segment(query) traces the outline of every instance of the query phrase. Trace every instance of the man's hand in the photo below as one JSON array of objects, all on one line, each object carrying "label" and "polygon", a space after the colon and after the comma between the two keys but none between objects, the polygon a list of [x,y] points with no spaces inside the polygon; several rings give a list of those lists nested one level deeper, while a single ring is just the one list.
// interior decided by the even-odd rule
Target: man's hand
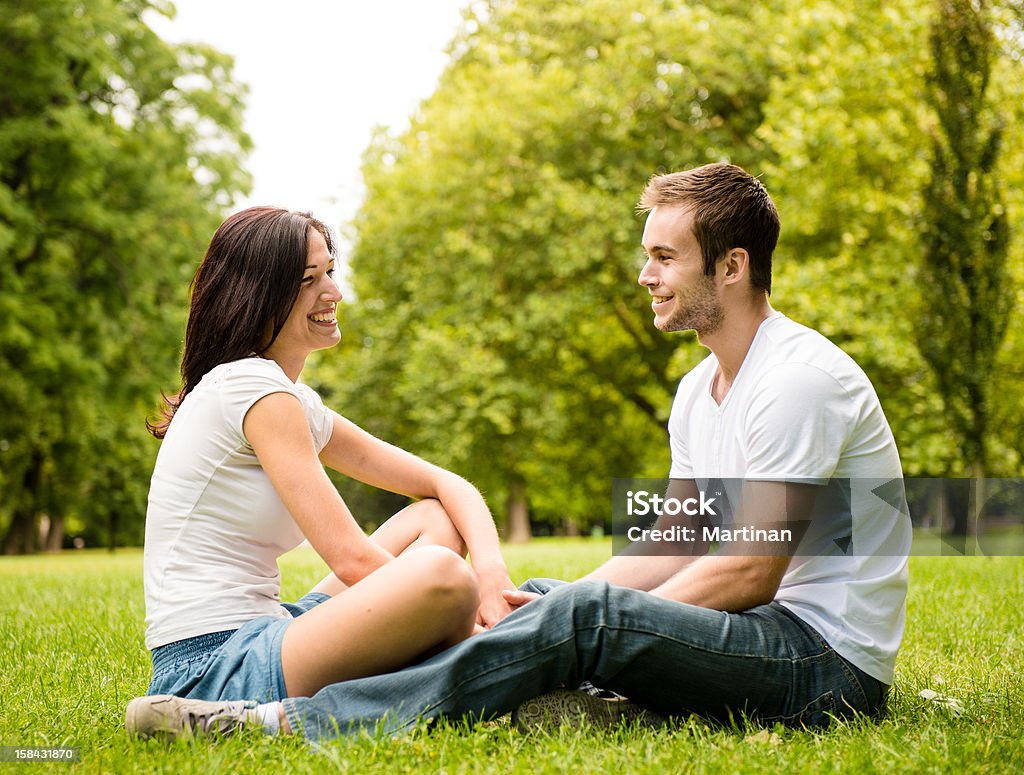
[{"label": "man's hand", "polygon": [[504,589],[502,593],[505,600],[514,610],[543,596],[539,593],[523,591],[514,588]]}]

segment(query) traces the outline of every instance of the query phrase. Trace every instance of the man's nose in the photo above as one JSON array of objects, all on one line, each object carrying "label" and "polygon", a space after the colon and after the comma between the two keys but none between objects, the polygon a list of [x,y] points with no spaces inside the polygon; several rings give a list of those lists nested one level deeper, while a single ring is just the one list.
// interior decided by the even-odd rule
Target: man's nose
[{"label": "man's nose", "polygon": [[649,287],[657,284],[657,280],[654,275],[653,266],[653,262],[651,259],[647,259],[642,268],[638,277],[638,283],[642,286]]}]

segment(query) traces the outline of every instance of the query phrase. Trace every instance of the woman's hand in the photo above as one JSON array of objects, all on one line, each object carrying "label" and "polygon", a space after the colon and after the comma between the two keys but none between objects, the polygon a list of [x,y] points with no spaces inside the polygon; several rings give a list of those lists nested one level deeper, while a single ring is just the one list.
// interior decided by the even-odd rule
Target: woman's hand
[{"label": "woman's hand", "polygon": [[509,604],[504,596],[504,592],[516,588],[503,565],[493,568],[484,568],[476,570],[480,595],[480,605],[477,617],[477,622],[487,628],[491,628],[515,609]]}]

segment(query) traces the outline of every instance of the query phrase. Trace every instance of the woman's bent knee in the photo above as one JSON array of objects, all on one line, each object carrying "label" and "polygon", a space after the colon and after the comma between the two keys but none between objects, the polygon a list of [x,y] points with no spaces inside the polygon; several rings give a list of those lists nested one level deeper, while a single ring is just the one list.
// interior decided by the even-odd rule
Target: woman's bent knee
[{"label": "woman's bent knee", "polygon": [[479,593],[475,575],[465,560],[452,550],[442,546],[424,546],[411,551],[404,555],[408,562],[415,564],[419,587],[431,600],[432,604],[442,607],[446,610],[459,610],[475,612],[479,604]]}]

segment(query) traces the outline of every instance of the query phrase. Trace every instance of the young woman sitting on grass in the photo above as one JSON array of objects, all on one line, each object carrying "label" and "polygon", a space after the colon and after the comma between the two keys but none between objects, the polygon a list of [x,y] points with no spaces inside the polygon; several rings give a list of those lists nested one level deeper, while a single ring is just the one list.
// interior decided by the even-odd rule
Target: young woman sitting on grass
[{"label": "young woman sitting on grass", "polygon": [[[341,340],[336,315],[341,294],[334,279],[335,243],[327,227],[307,214],[259,206],[232,215],[217,230],[194,279],[182,366],[182,390],[165,401],[161,419],[149,427],[162,442],[151,483],[145,545],[146,645],[152,652],[153,677],[147,693],[211,700],[258,698],[266,702],[311,695],[327,684],[399,669],[499,621],[511,610],[500,592],[513,587],[502,558],[492,517],[480,493],[465,480],[378,439],[325,407],[317,393],[299,381],[307,355]],[[324,465],[368,484],[418,499],[367,537],[325,474]],[[332,572],[296,604],[281,604],[277,557],[307,539]],[[469,551],[472,568],[462,558]]]}]

